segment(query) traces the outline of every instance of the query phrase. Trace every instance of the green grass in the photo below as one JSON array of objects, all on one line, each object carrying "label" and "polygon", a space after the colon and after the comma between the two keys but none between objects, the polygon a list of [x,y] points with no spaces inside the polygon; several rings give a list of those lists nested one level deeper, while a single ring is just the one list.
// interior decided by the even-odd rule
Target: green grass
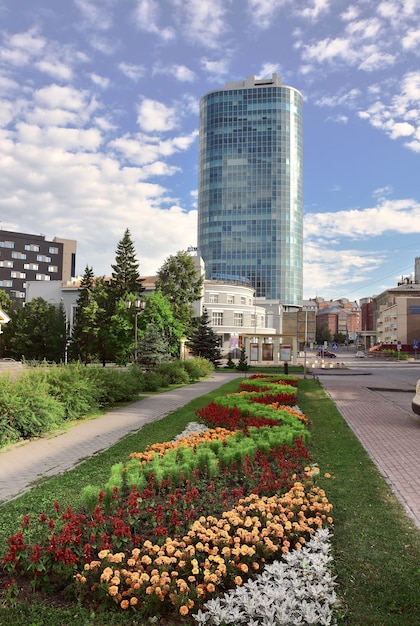
[{"label": "green grass", "polygon": [[[334,507],[334,546],[335,566],[339,582],[339,592],[343,600],[341,623],[347,626],[412,626],[420,624],[420,533],[397,500],[360,444],[318,382],[306,379],[299,383],[298,404],[312,421],[309,447],[314,460],[320,465],[321,473],[330,472],[335,478],[319,479]],[[71,471],[38,484],[28,493],[0,507],[0,552],[4,553],[6,538],[17,530],[22,513],[36,514],[50,509],[55,501],[76,507],[81,503],[81,490],[87,484],[102,484],[104,477],[108,477],[112,464],[128,458],[130,452],[143,450],[150,443],[170,440],[195,418],[194,413],[197,408],[205,406],[215,397],[236,390],[238,384],[235,380],[159,420],[147,425],[137,434],[128,436],[108,450],[90,459]],[[14,607],[0,603],[0,626],[69,626],[73,624],[80,626],[145,626],[150,624],[132,614],[94,612],[79,606],[61,606],[35,598]],[[191,619],[183,622],[178,619],[166,626],[193,625]]]}]

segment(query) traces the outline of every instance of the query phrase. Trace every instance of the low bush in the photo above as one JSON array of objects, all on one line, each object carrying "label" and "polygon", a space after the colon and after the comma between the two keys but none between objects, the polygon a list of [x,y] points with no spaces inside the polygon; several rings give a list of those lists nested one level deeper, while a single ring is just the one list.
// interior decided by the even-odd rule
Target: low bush
[{"label": "low bush", "polygon": [[189,374],[183,366],[181,360],[174,360],[174,361],[163,363],[158,366],[155,371],[159,375],[165,380],[167,386],[174,384],[189,384],[191,381]]},{"label": "low bush", "polygon": [[163,376],[154,371],[148,371],[144,373],[143,382],[143,387],[142,391],[149,392],[156,392],[164,388],[169,386]]},{"label": "low bush", "polygon": [[205,378],[211,375],[214,371],[214,367],[213,363],[206,359],[202,357],[195,357],[192,359],[187,359],[183,362],[183,366],[189,375],[192,381],[198,380],[201,378]]},{"label": "low bush", "polygon": [[28,438],[41,435],[48,431],[58,427],[62,422],[65,416],[65,409],[61,402],[49,394],[49,384],[41,377],[34,377],[23,375],[13,382],[6,376],[1,377],[0,392],[0,446],[15,442],[22,438]]},{"label": "low bush", "polygon": [[139,367],[132,367],[126,370],[98,367],[87,367],[85,374],[89,380],[97,387],[99,403],[101,407],[106,407],[114,404],[118,402],[124,402],[132,400],[144,388],[144,377],[143,373]]},{"label": "low bush", "polygon": [[166,388],[172,384],[187,384],[209,375],[214,369],[213,365],[205,359],[195,358],[187,361],[174,361],[162,364],[155,371],[143,372],[140,367],[134,366],[124,369],[95,366],[86,367],[80,363],[31,368],[25,371],[13,382],[7,374],[1,378],[0,393],[0,447],[27,438],[40,436],[59,427],[65,421],[83,418],[119,402],[127,402],[134,399],[142,392],[155,392]]}]

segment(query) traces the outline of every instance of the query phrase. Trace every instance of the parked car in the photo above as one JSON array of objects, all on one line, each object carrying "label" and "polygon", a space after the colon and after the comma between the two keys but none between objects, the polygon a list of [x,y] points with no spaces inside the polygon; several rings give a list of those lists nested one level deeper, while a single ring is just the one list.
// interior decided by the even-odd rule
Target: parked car
[{"label": "parked car", "polygon": [[327,349],[319,349],[317,353],[317,356],[320,356],[330,358],[336,358],[337,355],[329,350]]},{"label": "parked car", "polygon": [[413,412],[420,416],[420,380],[418,380],[416,386],[416,394],[412,400],[412,408]]},{"label": "parked car", "polygon": [[363,358],[365,357],[365,353],[362,351],[357,351],[355,356],[357,357],[355,358]]}]

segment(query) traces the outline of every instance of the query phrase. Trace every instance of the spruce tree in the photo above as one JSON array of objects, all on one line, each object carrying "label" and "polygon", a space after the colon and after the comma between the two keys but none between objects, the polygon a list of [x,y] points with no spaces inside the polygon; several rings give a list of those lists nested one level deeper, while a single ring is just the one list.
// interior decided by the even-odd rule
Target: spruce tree
[{"label": "spruce tree", "polygon": [[192,334],[188,345],[193,355],[205,358],[213,363],[216,367],[220,365],[219,361],[221,357],[221,351],[218,337],[211,327],[207,309],[204,308],[197,327],[195,331]]},{"label": "spruce tree", "polygon": [[144,289],[142,286],[139,271],[139,266],[134,245],[129,229],[127,228],[122,239],[119,242],[116,250],[115,263],[111,265],[112,269],[112,284],[111,288],[114,294],[116,300],[123,299],[129,294],[139,295]]},{"label": "spruce tree", "polygon": [[92,268],[86,265],[84,274],[81,281],[75,320],[72,331],[69,352],[71,359],[75,360],[79,359],[85,364],[94,359],[97,351],[97,347],[96,340],[98,332],[97,315],[98,306],[96,302],[94,293],[95,283],[94,273]]}]

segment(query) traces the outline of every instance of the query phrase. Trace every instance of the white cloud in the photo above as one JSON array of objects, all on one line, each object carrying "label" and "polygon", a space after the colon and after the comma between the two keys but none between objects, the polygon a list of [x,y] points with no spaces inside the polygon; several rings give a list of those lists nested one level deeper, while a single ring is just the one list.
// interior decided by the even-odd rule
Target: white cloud
[{"label": "white cloud", "polygon": [[177,113],[175,107],[170,107],[159,101],[143,97],[137,108],[138,114],[137,121],[141,129],[147,132],[166,132],[174,129],[177,125]]},{"label": "white cloud", "polygon": [[396,61],[395,55],[384,53],[377,50],[375,46],[365,47],[364,52],[365,57],[359,65],[359,69],[369,72],[372,72],[378,70],[383,69],[388,66],[392,66]]},{"label": "white cloud", "polygon": [[121,62],[118,67],[124,75],[134,82],[136,82],[146,74],[146,68],[142,65],[138,65],[130,63]]},{"label": "white cloud", "polygon": [[351,209],[332,212],[306,214],[305,221],[305,236],[310,240],[316,237],[327,239],[334,239],[338,237],[344,237],[352,239],[363,239],[367,237],[378,236],[391,231],[403,233],[412,232],[420,232],[420,203],[410,199],[406,200],[392,200],[382,199],[378,206],[362,209]]},{"label": "white cloud", "polygon": [[106,5],[110,4],[109,0],[101,0],[100,2],[92,0],[74,0],[75,5],[79,10],[86,24],[87,25],[97,30],[105,31],[110,29],[112,25],[112,15]]},{"label": "white cloud", "polygon": [[187,151],[197,138],[197,131],[188,135],[184,136],[173,137],[164,141],[159,137],[142,134],[138,134],[134,136],[125,135],[110,142],[109,147],[114,149],[132,164],[144,166],[152,164],[162,158],[167,158],[178,152]]},{"label": "white cloud", "polygon": [[298,14],[305,18],[315,22],[319,18],[321,14],[328,12],[330,7],[330,0],[311,0],[312,6],[306,6],[302,9],[298,10]]},{"label": "white cloud", "polygon": [[109,86],[110,82],[110,79],[106,77],[102,76],[99,75],[95,73],[90,73],[90,77],[93,83],[103,89],[105,89]]},{"label": "white cloud", "polygon": [[266,29],[272,25],[275,17],[279,10],[290,3],[290,0],[247,0],[248,4],[248,12],[254,26],[261,29]]},{"label": "white cloud", "polygon": [[401,42],[402,46],[405,50],[414,52],[415,53],[420,54],[420,29],[415,29],[417,30],[412,29],[407,32],[402,38]]},{"label": "white cloud", "polygon": [[137,2],[134,14],[137,25],[143,31],[156,35],[164,41],[170,41],[175,37],[175,33],[171,27],[163,27],[159,26],[160,12],[159,3],[155,0],[137,0]]},{"label": "white cloud", "polygon": [[262,65],[262,66],[260,71],[256,74],[256,78],[261,79],[271,77],[272,74],[275,73],[281,76],[281,71],[280,64],[276,63],[271,63],[267,62]]},{"label": "white cloud", "polygon": [[160,74],[171,76],[177,80],[181,82],[191,82],[196,81],[197,75],[185,65],[169,64],[164,66],[160,65],[156,65],[153,69],[153,75]]},{"label": "white cloud", "polygon": [[202,58],[200,61],[201,67],[207,72],[212,75],[221,77],[227,75],[228,71],[228,63],[226,59],[215,60],[211,60],[207,58]]},{"label": "white cloud", "polygon": [[216,48],[219,46],[221,37],[226,34],[229,29],[226,17],[227,8],[231,3],[227,0],[170,0],[175,8],[175,17],[179,26],[182,30],[182,36],[191,41],[210,48]]},{"label": "white cloud", "polygon": [[359,7],[353,4],[353,5],[348,6],[345,10],[340,16],[343,21],[346,21],[351,22],[355,20],[359,17],[360,13],[360,11]]},{"label": "white cloud", "polygon": [[[410,137],[414,136],[415,140],[405,144],[408,147],[417,152],[418,148],[417,134],[419,133],[420,125],[420,72],[408,72],[402,79],[400,83],[398,92],[391,99],[389,103],[377,100],[366,109],[359,112],[359,117],[368,121],[374,127],[383,131],[392,139],[397,139],[401,137]],[[381,95],[379,85],[374,92],[376,96]]]},{"label": "white cloud", "polygon": [[47,60],[46,58],[35,63],[35,66],[38,70],[47,74],[58,80],[67,81],[71,80],[73,76],[73,72],[71,67],[66,64],[54,59]]},{"label": "white cloud", "polygon": [[305,297],[325,296],[330,293],[334,299],[349,295],[349,291],[364,281],[369,281],[374,271],[380,267],[384,260],[385,255],[340,247],[336,248],[321,247],[310,243],[305,243],[304,250],[304,289]]}]

